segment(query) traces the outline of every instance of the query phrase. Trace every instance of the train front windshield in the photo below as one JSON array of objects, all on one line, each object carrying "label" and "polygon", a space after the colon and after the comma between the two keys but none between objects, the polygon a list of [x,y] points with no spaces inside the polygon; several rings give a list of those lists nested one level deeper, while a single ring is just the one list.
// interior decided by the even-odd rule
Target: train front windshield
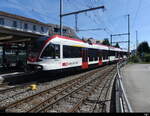
[{"label": "train front windshield", "polygon": [[38,57],[40,53],[43,46],[44,46],[45,40],[47,40],[47,38],[37,38],[39,39],[32,40],[28,46],[28,59],[29,61],[33,61],[37,60]]}]

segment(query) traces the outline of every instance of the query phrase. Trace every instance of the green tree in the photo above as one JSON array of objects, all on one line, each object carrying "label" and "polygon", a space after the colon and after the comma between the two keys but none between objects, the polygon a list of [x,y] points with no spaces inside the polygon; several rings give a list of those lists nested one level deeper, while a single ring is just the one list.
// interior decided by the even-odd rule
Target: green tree
[{"label": "green tree", "polygon": [[149,43],[145,41],[141,43],[140,43],[137,49],[138,54],[142,55],[144,53],[150,53],[150,49],[148,44]]},{"label": "green tree", "polygon": [[105,41],[102,42],[103,45],[107,45],[110,46],[109,40],[107,38],[103,40]]},{"label": "green tree", "polygon": [[114,47],[120,48],[118,41]]}]

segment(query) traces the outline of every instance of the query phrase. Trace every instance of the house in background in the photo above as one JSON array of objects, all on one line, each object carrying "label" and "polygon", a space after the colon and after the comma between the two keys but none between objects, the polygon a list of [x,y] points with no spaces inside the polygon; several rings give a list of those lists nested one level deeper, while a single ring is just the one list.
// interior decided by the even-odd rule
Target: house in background
[{"label": "house in background", "polygon": [[[72,37],[70,38],[75,38],[79,39],[79,38],[76,33],[75,30],[67,26],[63,26],[63,36]],[[60,25],[54,24],[48,24],[49,28],[49,33],[50,37],[52,35],[60,34]]]}]

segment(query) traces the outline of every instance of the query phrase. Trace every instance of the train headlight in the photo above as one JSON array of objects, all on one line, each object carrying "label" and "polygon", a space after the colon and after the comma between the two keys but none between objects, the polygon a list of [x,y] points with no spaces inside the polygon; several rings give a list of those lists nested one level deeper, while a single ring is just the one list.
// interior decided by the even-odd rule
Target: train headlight
[{"label": "train headlight", "polygon": [[38,70],[42,70],[44,68],[41,66],[36,66],[37,71]]}]

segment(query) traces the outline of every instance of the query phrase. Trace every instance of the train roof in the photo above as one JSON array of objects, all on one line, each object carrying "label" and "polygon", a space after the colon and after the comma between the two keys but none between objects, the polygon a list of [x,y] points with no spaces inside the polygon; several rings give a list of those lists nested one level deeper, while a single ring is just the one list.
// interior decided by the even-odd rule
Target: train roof
[{"label": "train roof", "polygon": [[49,38],[48,38],[47,42],[51,40],[57,42],[55,41],[60,41],[60,39],[62,39],[62,43],[67,45],[79,47],[84,47],[93,48],[97,48],[107,50],[118,51],[127,52],[127,50],[124,50],[124,49],[111,46],[104,45],[99,43],[89,43],[82,40],[68,37],[65,36],[55,35],[53,36],[52,36]]}]

